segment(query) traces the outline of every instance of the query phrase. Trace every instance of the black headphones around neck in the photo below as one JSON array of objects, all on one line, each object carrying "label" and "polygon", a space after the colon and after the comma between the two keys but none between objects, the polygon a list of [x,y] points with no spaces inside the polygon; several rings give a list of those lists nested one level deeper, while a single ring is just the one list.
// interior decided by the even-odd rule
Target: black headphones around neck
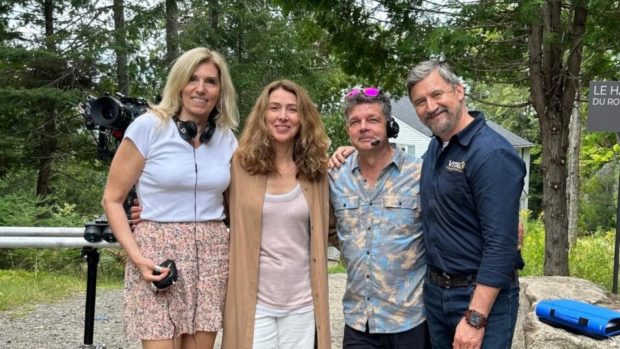
[{"label": "black headphones around neck", "polygon": [[[183,121],[179,120],[177,116],[174,116],[173,119],[178,128],[179,136],[186,141],[191,142],[197,133],[197,128],[196,124],[192,121]],[[216,127],[215,118],[210,116],[208,119],[207,125],[203,131],[200,136],[200,142],[204,144],[208,143],[212,137],[215,131]]]},{"label": "black headphones around neck", "polygon": [[395,119],[391,117],[389,117],[386,126],[387,137],[390,138],[395,138],[398,136],[399,130],[399,126]]}]

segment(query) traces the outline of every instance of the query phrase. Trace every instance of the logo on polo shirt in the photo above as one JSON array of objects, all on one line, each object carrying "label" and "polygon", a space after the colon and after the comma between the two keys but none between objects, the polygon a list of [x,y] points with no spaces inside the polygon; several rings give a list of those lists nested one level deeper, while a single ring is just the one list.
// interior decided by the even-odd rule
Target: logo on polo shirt
[{"label": "logo on polo shirt", "polygon": [[464,172],[465,166],[465,161],[458,161],[448,160],[448,164],[446,167],[447,170],[460,173]]}]

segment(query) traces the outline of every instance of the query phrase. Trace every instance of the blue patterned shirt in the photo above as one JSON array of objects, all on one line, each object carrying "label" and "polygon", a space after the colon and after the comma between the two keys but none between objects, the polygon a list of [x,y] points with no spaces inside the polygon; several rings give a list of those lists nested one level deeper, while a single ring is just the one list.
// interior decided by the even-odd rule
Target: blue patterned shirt
[{"label": "blue patterned shirt", "polygon": [[373,187],[364,180],[358,162],[358,153],[352,154],[341,168],[330,170],[330,204],[335,220],[331,228],[336,230],[341,250],[347,266],[347,283],[343,301],[344,318],[347,325],[359,331],[365,331],[367,322],[370,333],[397,333],[409,330],[419,325],[425,320],[422,295],[422,284],[426,269],[420,212],[418,206],[419,182],[421,171],[421,160],[396,148],[392,160],[381,173]]}]

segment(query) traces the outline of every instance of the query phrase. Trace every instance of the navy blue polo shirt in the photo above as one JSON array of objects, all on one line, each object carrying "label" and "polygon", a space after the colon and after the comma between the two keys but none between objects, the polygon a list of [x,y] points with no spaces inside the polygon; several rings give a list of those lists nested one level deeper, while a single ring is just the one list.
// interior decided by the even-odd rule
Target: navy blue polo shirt
[{"label": "navy blue polo shirt", "polygon": [[502,288],[509,285],[515,269],[523,267],[523,262],[517,249],[517,238],[519,203],[526,171],[525,164],[508,141],[488,126],[482,112],[469,112],[474,120],[463,130],[451,138],[444,150],[440,137],[433,137],[423,161],[420,191],[426,254],[429,267],[451,274],[466,275],[477,273],[477,282],[488,286]]}]

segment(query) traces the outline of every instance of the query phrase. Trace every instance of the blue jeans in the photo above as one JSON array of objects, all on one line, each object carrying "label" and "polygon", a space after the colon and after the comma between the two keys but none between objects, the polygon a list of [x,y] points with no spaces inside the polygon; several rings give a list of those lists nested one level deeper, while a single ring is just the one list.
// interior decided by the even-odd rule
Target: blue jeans
[{"label": "blue jeans", "polygon": [[[431,342],[433,349],[451,349],[456,327],[463,317],[465,312],[468,308],[475,287],[473,283],[465,287],[444,288],[430,283],[427,276],[424,285],[424,302]],[[510,349],[514,332],[518,312],[519,292],[518,278],[516,276],[509,288],[501,290],[489,314],[482,346],[483,349]]]}]

